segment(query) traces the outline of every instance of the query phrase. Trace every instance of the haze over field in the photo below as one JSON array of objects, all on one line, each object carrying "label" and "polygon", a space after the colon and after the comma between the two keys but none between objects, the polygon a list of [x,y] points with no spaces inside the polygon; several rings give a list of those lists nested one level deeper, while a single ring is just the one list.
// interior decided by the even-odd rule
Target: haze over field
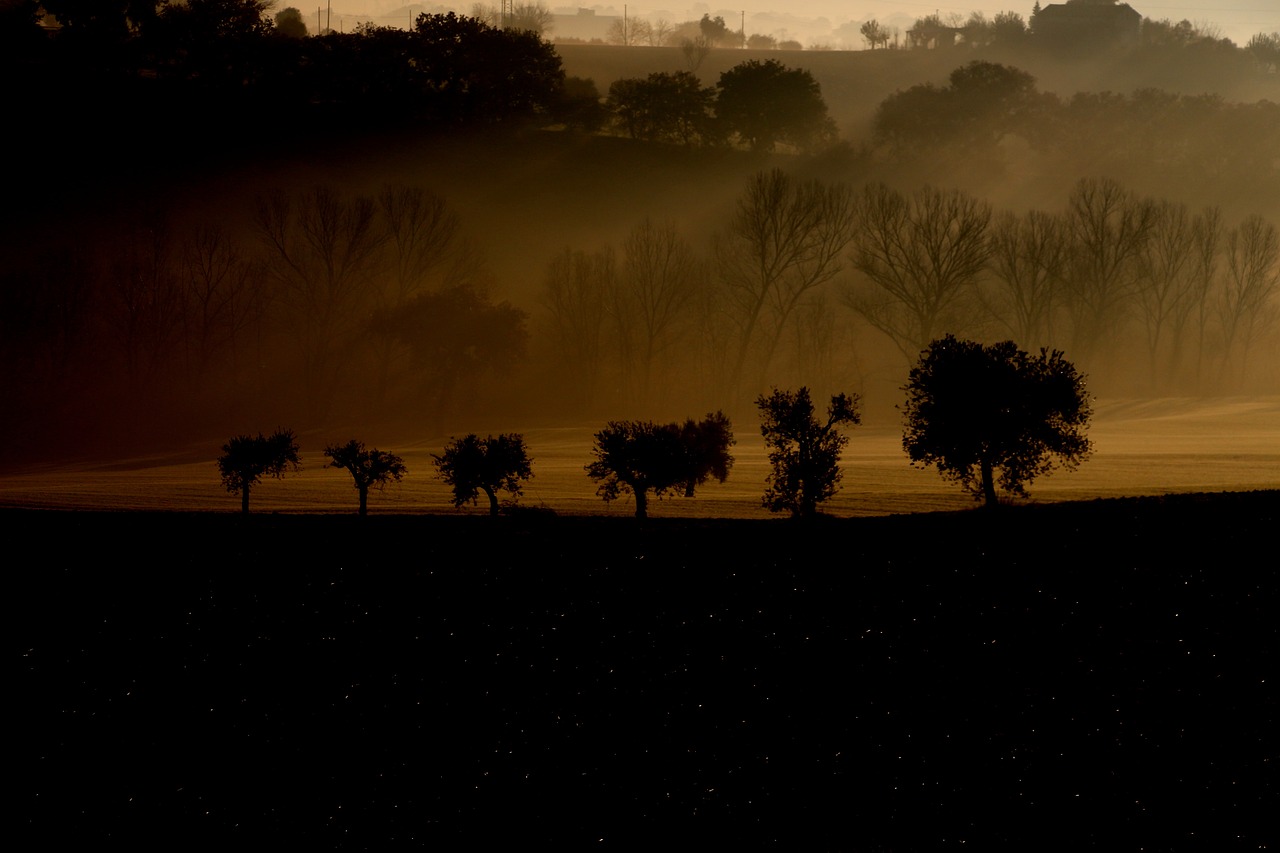
[{"label": "haze over field", "polygon": [[[1099,455],[1077,472],[1036,483],[1035,497],[1264,487],[1277,481],[1270,423],[1280,389],[1280,321],[1274,225],[1280,221],[1280,77],[1241,49],[1157,49],[1078,57],[1022,45],[885,51],[711,50],[692,74],[708,90],[742,62],[776,59],[813,77],[836,134],[819,148],[643,138],[612,117],[598,131],[547,118],[440,127],[365,96],[316,108],[317,93],[269,133],[234,101],[210,103],[227,114],[169,148],[149,149],[151,108],[96,142],[97,160],[79,156],[78,142],[112,116],[106,97],[57,111],[30,153],[50,167],[18,173],[5,208],[3,393],[16,402],[3,428],[4,501],[67,506],[104,500],[145,505],[223,507],[210,462],[229,435],[295,428],[313,462],[326,443],[354,438],[412,456],[413,480],[372,510],[443,508],[427,462],[449,436],[502,431],[525,433],[547,476],[534,480],[529,501],[564,511],[606,512],[583,473],[592,434],[611,419],[675,420],[723,410],[734,420],[740,466],[725,487],[657,511],[758,516],[763,464],[754,399],[775,387],[859,394],[865,426],[851,434],[849,494],[833,510],[858,515],[969,504],[933,471],[911,471],[902,454],[899,412],[907,370],[929,339],[945,334],[1065,350],[1099,401]],[[995,237],[1050,224],[1076,266],[1042,257],[1055,291],[1019,293],[1018,247],[955,284],[955,299],[926,318],[888,290],[867,238],[892,219],[868,214],[876,200],[915,207],[922,219],[952,204]],[[804,298],[745,317],[743,259],[754,249],[743,215],[768,179],[785,194],[814,188],[859,206],[820,276],[790,267]],[[616,82],[689,69],[682,48],[565,44],[547,48],[568,77],[593,81],[596,108]],[[263,491],[264,507],[342,510],[348,498],[337,472],[305,475]],[[1116,441],[1114,413],[1148,398],[1176,407],[1196,429],[1146,452],[1132,415]],[[1089,218],[1105,204],[1150,226],[1114,270],[1078,259],[1118,248],[1107,236],[1088,244]],[[657,245],[672,246],[674,310],[646,327],[639,260]],[[144,476],[154,489],[96,474],[86,456]],[[404,247],[406,225],[434,235],[431,258]],[[974,61],[995,73],[971,92],[953,83]],[[72,69],[67,92],[87,91]],[[301,41],[302,49],[356,35]],[[258,118],[284,112],[271,100]]]},{"label": "haze over field", "polygon": [[[1061,472],[1039,479],[1028,489],[1033,503],[1182,493],[1280,489],[1280,398],[1204,402],[1189,399],[1101,403],[1091,435],[1097,452],[1075,472]],[[208,448],[194,445],[177,452],[112,460],[109,464],[88,460],[55,465],[33,464],[0,477],[0,507],[36,507],[59,510],[142,510],[233,512],[239,499],[220,488]],[[902,450],[900,429],[888,422],[849,429],[850,441],[842,457],[843,487],[823,510],[834,515],[856,517],[965,509],[975,506],[973,499],[931,469],[913,468]],[[583,470],[591,455],[591,428],[526,429],[534,476],[526,485],[520,505],[575,515],[631,516],[635,502],[628,496],[609,504],[601,501]],[[671,497],[650,504],[653,518],[769,518],[760,503],[769,466],[755,422],[737,425],[733,472],[725,483],[704,485],[694,498]],[[334,429],[301,436],[303,469],[280,480],[266,480],[253,491],[254,512],[352,513],[357,499],[347,473],[328,468],[320,448],[334,440]],[[448,437],[381,435],[378,446],[391,448],[404,458],[409,470],[404,480],[370,496],[369,510],[374,514],[450,513],[485,515],[484,501],[453,510],[448,487],[437,477],[432,460]],[[507,427],[489,424],[496,433]]]}]

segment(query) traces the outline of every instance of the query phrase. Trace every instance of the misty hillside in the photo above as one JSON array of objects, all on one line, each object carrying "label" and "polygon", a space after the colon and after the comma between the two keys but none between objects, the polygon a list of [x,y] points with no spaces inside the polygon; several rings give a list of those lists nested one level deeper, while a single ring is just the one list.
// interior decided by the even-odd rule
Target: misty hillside
[{"label": "misty hillside", "polygon": [[[645,221],[668,226],[700,264],[709,264],[751,179],[777,167],[792,179],[861,189],[882,181],[905,197],[931,186],[990,207],[993,215],[1065,211],[1081,180],[1100,182],[1191,216],[1208,207],[1220,208],[1222,237],[1216,269],[1224,277],[1227,232],[1258,218],[1259,235],[1280,218],[1280,82],[1231,53],[1205,55],[1145,53],[1086,63],[1027,53],[956,51],[768,52],[712,50],[697,70],[704,85],[747,58],[774,58],[812,71],[841,135],[839,146],[805,155],[659,145],[613,135],[528,127],[440,133],[397,116],[291,124],[238,122],[234,104],[196,124],[104,123],[110,102],[83,113],[42,106],[59,121],[36,128],[5,204],[5,385],[18,417],[9,420],[10,447],[53,447],[87,432],[104,450],[282,424],[317,428],[339,412],[347,422],[465,431],[477,419],[519,430],[537,424],[723,410],[749,417],[753,393],[774,384],[857,391],[876,412],[891,412],[907,365],[891,341],[849,309],[862,282],[849,265],[793,319],[775,359],[736,394],[718,381],[728,325],[707,325],[718,308],[711,300],[684,312],[653,369],[650,392],[638,394],[616,339],[606,337],[593,392],[563,362],[583,364],[551,336],[546,296],[553,263],[620,257],[625,240]],[[390,186],[438,197],[458,222],[450,263],[428,286],[458,281],[525,315],[526,356],[468,378],[446,407],[422,380],[423,362],[370,350],[367,305],[347,313],[322,353],[299,350],[301,322],[260,280],[243,292],[252,301],[232,332],[198,320],[174,290],[192,279],[172,276],[198,246],[247,273],[266,261],[257,215],[264,199],[274,198],[300,212],[321,194],[341,205],[371,203]],[[1278,385],[1273,297],[1242,345],[1210,329],[1218,313],[1204,313],[1199,341],[1146,342],[1140,305],[1118,309],[1100,352],[1073,351],[1098,394],[1275,393]],[[951,72],[977,57],[1028,72],[1039,93],[1074,111],[1034,130],[1037,139],[1004,132],[993,145],[974,149],[892,150],[871,138],[872,118],[885,99],[918,86],[944,87]],[[565,74],[592,79],[603,96],[614,80],[682,67],[679,49],[560,45]],[[946,329],[991,338],[1012,334],[984,293]],[[1072,344],[1064,323],[1022,346]],[[333,378],[304,365],[317,353],[332,361]],[[385,290],[386,276],[372,273],[367,288]],[[208,333],[198,346],[189,331],[199,321]],[[385,380],[366,381],[374,357]]]}]

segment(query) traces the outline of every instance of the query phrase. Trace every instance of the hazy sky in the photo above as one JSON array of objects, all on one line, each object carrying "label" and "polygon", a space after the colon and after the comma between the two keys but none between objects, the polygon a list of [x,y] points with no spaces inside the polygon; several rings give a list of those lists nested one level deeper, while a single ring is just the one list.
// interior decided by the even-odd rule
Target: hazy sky
[{"label": "hazy sky", "polygon": [[[753,16],[764,15],[772,19],[828,19],[832,28],[849,21],[861,22],[871,18],[906,29],[916,19],[937,12],[945,16],[954,13],[967,17],[970,12],[981,11],[989,17],[1000,11],[1014,11],[1028,19],[1035,0],[965,0],[961,2],[925,2],[921,0],[760,0],[730,5],[722,0],[695,2],[676,0],[638,0],[625,4],[628,14],[654,14],[674,22],[699,19],[704,12],[722,16],[733,26],[745,12],[748,33],[757,31],[750,23]],[[1280,0],[1131,0],[1130,5],[1144,17],[1155,19],[1189,20],[1197,24],[1216,24],[1222,35],[1242,46],[1256,33],[1280,31]],[[398,21],[409,7],[401,0],[338,0],[332,4],[334,13],[391,15]],[[553,11],[570,14],[580,8],[594,8],[599,15],[622,14],[624,3],[561,2],[542,0]],[[446,5],[466,14],[475,0],[438,1],[424,6]],[[498,5],[500,0],[482,0],[488,5]],[[796,25],[794,29],[808,31],[809,27]],[[1049,5],[1049,0],[1042,0],[1041,5]]]}]

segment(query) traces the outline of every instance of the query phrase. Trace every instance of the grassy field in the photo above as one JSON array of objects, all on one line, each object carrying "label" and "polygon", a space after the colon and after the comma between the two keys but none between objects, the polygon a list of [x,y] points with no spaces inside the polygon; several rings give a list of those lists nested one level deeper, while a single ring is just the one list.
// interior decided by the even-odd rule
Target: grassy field
[{"label": "grassy field", "polygon": [[18,643],[14,777],[19,834],[47,845],[108,842],[141,849],[284,845],[297,849],[490,849],[500,844],[647,849],[666,843],[803,850],[1264,849],[1274,838],[1278,592],[1274,552],[1280,491],[1081,501],[1039,506],[794,523],[783,521],[562,517],[326,516],[298,514],[0,511],[6,527],[28,546],[11,591]]}]

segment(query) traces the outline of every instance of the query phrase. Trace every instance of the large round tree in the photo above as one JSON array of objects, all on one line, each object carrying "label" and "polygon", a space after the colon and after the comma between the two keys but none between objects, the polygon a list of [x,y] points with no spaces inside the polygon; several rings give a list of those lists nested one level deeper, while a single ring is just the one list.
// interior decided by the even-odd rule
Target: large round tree
[{"label": "large round tree", "polygon": [[836,131],[817,82],[808,70],[788,68],[775,60],[762,61],[750,60],[723,72],[717,84],[716,115],[724,130],[755,151],[772,152],[778,143],[785,143],[800,149],[808,149],[834,139]]},{"label": "large round tree", "polygon": [[1072,470],[1091,453],[1091,444],[1085,434],[1092,412],[1083,377],[1060,351],[1041,350],[1038,355],[1028,355],[1009,340],[989,346],[948,335],[929,344],[903,390],[907,392],[903,446],[913,463],[933,466],[990,506],[998,504],[997,487],[1014,495],[1025,495],[1025,485],[1058,466]]}]

